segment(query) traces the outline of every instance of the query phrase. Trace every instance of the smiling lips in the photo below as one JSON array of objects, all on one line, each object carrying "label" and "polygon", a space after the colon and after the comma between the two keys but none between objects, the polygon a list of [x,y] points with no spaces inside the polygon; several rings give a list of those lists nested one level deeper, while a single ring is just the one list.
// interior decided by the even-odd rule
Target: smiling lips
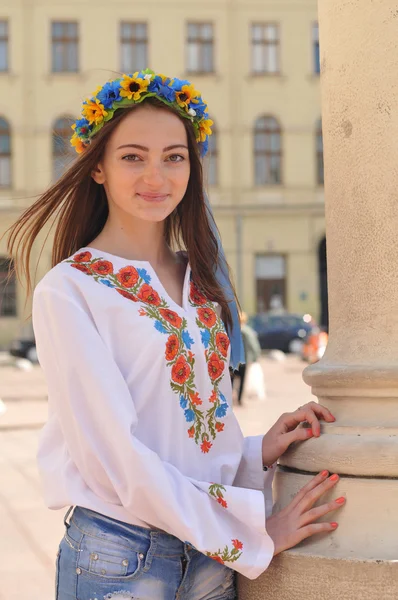
[{"label": "smiling lips", "polygon": [[149,202],[159,202],[163,201],[168,198],[169,194],[159,194],[143,193],[139,193],[138,196]]}]

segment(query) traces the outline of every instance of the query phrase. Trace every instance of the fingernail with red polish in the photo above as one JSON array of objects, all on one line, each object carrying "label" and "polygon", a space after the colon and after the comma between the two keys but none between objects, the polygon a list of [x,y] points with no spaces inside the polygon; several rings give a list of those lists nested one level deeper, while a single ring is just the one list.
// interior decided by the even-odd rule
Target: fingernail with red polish
[{"label": "fingernail with red polish", "polygon": [[329,473],[327,470],[322,471],[320,474],[322,477],[327,477]]},{"label": "fingernail with red polish", "polygon": [[339,477],[337,474],[335,474],[331,476],[330,479],[332,481],[338,481]]},{"label": "fingernail with red polish", "polygon": [[334,522],[332,522],[331,525],[333,528],[337,528],[338,527],[338,523]]},{"label": "fingernail with red polish", "polygon": [[307,429],[307,433],[306,431],[307,437],[311,437],[313,436],[313,432],[312,429]]},{"label": "fingernail with red polish", "polygon": [[336,503],[341,504],[345,503],[345,498],[343,497],[341,497],[335,500]]}]

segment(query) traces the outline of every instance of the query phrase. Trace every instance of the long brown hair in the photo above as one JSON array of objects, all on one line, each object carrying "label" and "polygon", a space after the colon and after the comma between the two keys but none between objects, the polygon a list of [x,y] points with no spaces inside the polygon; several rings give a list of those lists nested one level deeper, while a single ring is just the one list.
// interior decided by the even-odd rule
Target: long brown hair
[{"label": "long brown hair", "polygon": [[[41,231],[47,223],[56,224],[52,254],[52,266],[56,265],[90,243],[102,230],[108,218],[108,204],[104,187],[93,180],[91,174],[102,158],[106,144],[115,129],[136,106],[117,110],[114,116],[96,135],[89,146],[70,167],[61,178],[33,203],[8,230],[8,251],[19,279],[26,281],[26,297],[30,295],[32,288],[30,272],[30,263],[33,244]],[[144,101],[155,108],[170,111],[181,119],[187,132],[190,164],[190,176],[186,192],[182,200],[165,222],[165,237],[168,244],[187,251],[194,281],[209,299],[220,304],[222,312],[222,317],[228,329],[232,329],[232,317],[227,299],[215,276],[219,260],[218,245],[209,220],[210,216],[205,205],[202,165],[193,127],[189,120],[180,116],[177,112],[152,96]]]}]

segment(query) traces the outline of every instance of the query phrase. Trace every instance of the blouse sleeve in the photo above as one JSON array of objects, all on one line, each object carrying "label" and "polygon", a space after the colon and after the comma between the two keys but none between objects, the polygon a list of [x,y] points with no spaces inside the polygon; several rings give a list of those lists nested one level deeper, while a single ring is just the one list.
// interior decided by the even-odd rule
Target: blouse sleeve
[{"label": "blouse sleeve", "polygon": [[149,525],[163,530],[190,544],[198,550],[225,564],[251,579],[258,577],[268,566],[273,557],[274,545],[265,528],[266,515],[263,491],[232,486],[223,486],[221,504],[218,486],[209,482],[197,481],[184,475],[171,464],[161,460],[159,456],[136,437],[137,415],[129,389],[110,351],[104,343],[90,314],[64,292],[41,285],[35,292],[33,304],[33,320],[39,360],[46,377],[53,410],[57,412],[69,454],[85,483],[95,494],[106,502],[122,505],[127,512]]}]

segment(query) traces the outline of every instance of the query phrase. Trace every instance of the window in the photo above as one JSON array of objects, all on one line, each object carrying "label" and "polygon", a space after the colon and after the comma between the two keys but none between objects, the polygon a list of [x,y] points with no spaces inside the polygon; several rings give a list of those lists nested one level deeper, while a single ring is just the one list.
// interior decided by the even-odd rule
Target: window
[{"label": "window", "polygon": [[75,120],[71,117],[62,117],[57,119],[53,126],[52,145],[53,167],[53,181],[58,180],[76,157],[75,149],[70,145],[70,139],[73,133],[71,126]]},{"label": "window", "polygon": [[78,22],[52,22],[52,72],[78,72]]},{"label": "window", "polygon": [[11,187],[11,143],[10,128],[8,122],[4,118],[0,117],[0,187]]},{"label": "window", "polygon": [[4,20],[0,20],[0,72],[4,72],[8,71],[8,46],[9,42],[8,35],[8,21]]},{"label": "window", "polygon": [[[276,312],[282,311],[286,304],[286,258],[281,255],[257,255],[255,261],[256,290],[257,302],[257,313],[262,313],[271,310]],[[266,323],[270,324],[270,320],[267,316]]]},{"label": "window", "polygon": [[147,27],[147,23],[134,23],[122,22],[120,29],[121,55],[121,70],[125,73],[133,73],[147,68],[148,64],[148,50]]},{"label": "window", "polygon": [[12,260],[0,256],[0,317],[13,317],[17,315],[16,281],[15,273],[9,276],[9,270],[12,265]]},{"label": "window", "polygon": [[189,23],[188,26],[187,53],[187,71],[191,73],[209,73],[214,72],[213,50],[214,42],[213,25],[210,23]]},{"label": "window", "polygon": [[320,58],[319,35],[319,28],[318,23],[314,23],[312,27],[312,34],[313,56],[313,67],[315,75],[320,73]]},{"label": "window", "polygon": [[256,23],[251,26],[252,52],[252,69],[253,73],[267,73],[274,74],[279,72],[279,27],[277,24],[267,23],[264,24]]},{"label": "window", "polygon": [[272,185],[281,183],[281,130],[278,122],[273,116],[264,116],[256,119],[254,130],[254,148],[255,170],[255,181],[256,185]]},{"label": "window", "polygon": [[208,172],[208,181],[209,185],[216,186],[218,183],[218,136],[217,131],[214,125],[212,127],[212,135],[208,137],[209,143],[209,149]]},{"label": "window", "polygon": [[323,148],[323,144],[322,123],[320,118],[317,123],[316,132],[316,154],[317,176],[317,185],[324,185],[324,171]]}]

